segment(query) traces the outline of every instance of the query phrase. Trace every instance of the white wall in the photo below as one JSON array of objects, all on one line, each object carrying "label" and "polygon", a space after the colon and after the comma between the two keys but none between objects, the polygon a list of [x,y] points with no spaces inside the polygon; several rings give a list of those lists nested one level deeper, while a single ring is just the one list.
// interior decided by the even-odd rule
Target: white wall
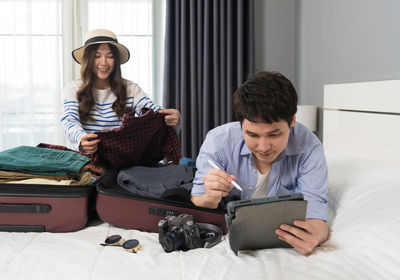
[{"label": "white wall", "polygon": [[[299,103],[322,106],[323,102],[323,84],[365,81],[400,79],[400,0],[337,0],[333,1],[323,0],[255,0],[256,61],[256,67],[260,70],[276,70],[281,72],[293,81],[299,96]],[[319,131],[322,131],[322,115],[319,113]]]},{"label": "white wall", "polygon": [[295,0],[254,0],[255,12],[255,52],[256,60],[255,64],[257,70],[279,71],[288,78],[293,81],[295,77],[295,51],[294,47],[295,41]]},{"label": "white wall", "polygon": [[298,23],[298,47],[296,51],[296,76],[298,88],[302,103],[323,106],[323,85],[335,83],[395,79],[400,78],[400,1],[394,0],[337,0],[333,1],[323,0],[299,0],[297,9]]},{"label": "white wall", "polygon": [[396,79],[400,77],[400,0],[337,0],[333,1],[323,0],[255,0],[256,63],[257,70],[276,70],[281,72],[294,82],[299,92],[301,103],[322,106],[324,84],[363,81]]}]

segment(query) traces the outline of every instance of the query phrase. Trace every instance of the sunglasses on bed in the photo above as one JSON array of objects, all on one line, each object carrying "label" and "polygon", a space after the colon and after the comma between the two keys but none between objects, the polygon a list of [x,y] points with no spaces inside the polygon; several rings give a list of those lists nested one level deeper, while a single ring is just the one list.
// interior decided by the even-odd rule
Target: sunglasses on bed
[{"label": "sunglasses on bed", "polygon": [[119,235],[111,235],[105,239],[104,243],[103,243],[99,245],[106,246],[120,246],[126,250],[130,252],[136,253],[137,251],[141,249],[141,247],[138,240],[137,239],[133,239],[125,240]]}]

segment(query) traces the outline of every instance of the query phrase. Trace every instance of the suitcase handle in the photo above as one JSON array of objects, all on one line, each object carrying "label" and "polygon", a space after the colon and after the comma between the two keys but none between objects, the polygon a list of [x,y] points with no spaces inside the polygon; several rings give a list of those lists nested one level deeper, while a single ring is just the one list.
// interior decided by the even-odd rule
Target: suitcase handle
[{"label": "suitcase handle", "polygon": [[0,225],[0,231],[11,232],[45,232],[45,226],[37,225]]},{"label": "suitcase handle", "polygon": [[0,204],[0,213],[47,213],[51,211],[51,206],[47,204]]}]

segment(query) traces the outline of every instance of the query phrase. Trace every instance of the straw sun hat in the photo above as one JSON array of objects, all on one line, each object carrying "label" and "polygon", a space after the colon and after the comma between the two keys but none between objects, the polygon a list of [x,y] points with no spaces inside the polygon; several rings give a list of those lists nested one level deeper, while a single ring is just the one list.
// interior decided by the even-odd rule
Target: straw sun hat
[{"label": "straw sun hat", "polygon": [[84,52],[87,46],[95,44],[108,43],[116,46],[119,52],[120,56],[120,63],[122,64],[128,61],[130,56],[129,50],[123,45],[118,43],[116,35],[112,32],[108,30],[104,29],[94,29],[96,30],[89,31],[86,36],[84,45],[72,51],[72,55],[75,61],[81,65]]}]

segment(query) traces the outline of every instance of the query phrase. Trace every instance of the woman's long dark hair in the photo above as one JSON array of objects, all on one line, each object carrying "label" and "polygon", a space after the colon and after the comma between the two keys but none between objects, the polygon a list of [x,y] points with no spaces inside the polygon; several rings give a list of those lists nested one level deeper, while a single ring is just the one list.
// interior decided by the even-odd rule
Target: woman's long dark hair
[{"label": "woman's long dark hair", "polygon": [[[93,62],[95,58],[97,49],[101,44],[95,44],[87,47],[84,52],[81,67],[81,76],[82,84],[77,93],[77,97],[79,109],[79,116],[81,121],[94,120],[89,114],[95,103],[92,91],[96,77],[93,71]],[[129,109],[125,106],[127,95],[127,85],[126,80],[123,79],[121,75],[120,57],[118,49],[113,44],[108,44],[114,58],[114,68],[109,77],[111,91],[116,95],[116,99],[112,106],[112,108],[116,113],[120,119]]]}]

